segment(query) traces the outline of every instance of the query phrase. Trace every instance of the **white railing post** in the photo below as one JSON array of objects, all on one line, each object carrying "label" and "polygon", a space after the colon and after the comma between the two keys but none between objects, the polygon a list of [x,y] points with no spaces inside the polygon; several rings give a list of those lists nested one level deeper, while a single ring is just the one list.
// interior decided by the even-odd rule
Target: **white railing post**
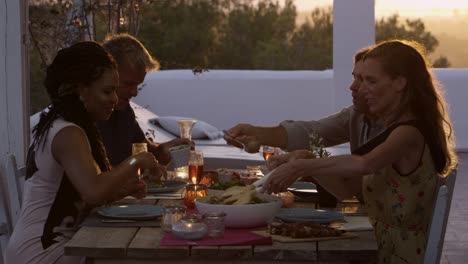
[{"label": "white railing post", "polygon": [[29,113],[27,85],[26,72],[27,66],[26,55],[26,51],[27,38],[25,37],[27,21],[27,0],[14,1],[4,0],[0,0],[0,40],[0,81],[0,121],[0,154],[0,161],[6,160],[6,155],[13,154],[17,157],[19,164],[23,165],[29,137]]},{"label": "white railing post", "polygon": [[369,45],[374,44],[375,40],[375,0],[334,0],[333,3],[333,68],[334,72],[333,81],[333,86],[334,92],[333,99],[334,109],[337,111],[352,103],[349,88],[351,81],[351,75],[353,63],[353,56],[357,50]]}]

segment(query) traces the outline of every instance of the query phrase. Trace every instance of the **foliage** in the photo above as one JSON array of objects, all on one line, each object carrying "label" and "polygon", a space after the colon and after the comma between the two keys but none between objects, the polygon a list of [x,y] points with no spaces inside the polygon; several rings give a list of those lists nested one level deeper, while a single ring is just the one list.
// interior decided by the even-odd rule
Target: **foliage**
[{"label": "foliage", "polygon": [[[81,39],[92,39],[100,41],[109,33],[127,32],[138,37],[148,49],[160,62],[163,69],[193,68],[194,74],[202,73],[208,69],[256,69],[279,70],[322,70],[332,68],[333,54],[333,13],[331,7],[314,9],[304,23],[296,25],[297,12],[293,0],[285,0],[284,6],[275,0],[259,0],[257,5],[248,0],[60,0],[35,1],[31,0],[29,29],[32,41],[31,54],[31,100],[34,109],[43,107],[45,102],[37,102],[36,96],[45,97],[41,95],[44,70],[58,49]],[[406,19],[402,21],[397,14],[377,21],[376,26],[376,41],[397,38],[411,39],[422,43],[430,54],[440,43],[426,28],[420,19]],[[446,57],[441,56],[432,63],[437,67],[446,67],[450,65]]]},{"label": "foliage", "polygon": [[[425,48],[427,53],[431,53],[434,52],[440,42],[430,32],[426,30],[424,23],[421,19],[405,19],[403,24],[400,20],[400,17],[396,14],[386,18],[380,19],[376,24],[376,42],[392,39],[404,39],[416,41],[422,44]],[[432,62],[434,67],[442,68],[449,67],[450,63],[446,57],[442,56]]]},{"label": "foliage", "polygon": [[313,133],[309,134],[309,150],[313,153],[315,157],[320,158],[325,158],[330,156],[331,154],[330,152],[326,150],[323,143],[323,139],[315,132],[311,132]]},{"label": "foliage", "polygon": [[331,8],[324,9],[316,9],[311,12],[311,22],[308,21],[300,26],[293,36],[291,42],[290,54],[293,60],[291,67],[292,69],[297,70],[309,69],[320,70],[328,69],[332,67],[333,57],[333,21]]},{"label": "foliage", "polygon": [[142,23],[138,37],[146,46],[153,55],[159,60],[164,69],[192,68],[199,65],[207,67],[209,58],[212,56],[216,41],[217,35],[217,27],[221,21],[223,15],[223,11],[221,5],[222,1],[214,0],[202,0],[194,1],[190,4],[191,1],[177,0],[164,0],[151,3],[142,8],[142,15],[146,23]]}]

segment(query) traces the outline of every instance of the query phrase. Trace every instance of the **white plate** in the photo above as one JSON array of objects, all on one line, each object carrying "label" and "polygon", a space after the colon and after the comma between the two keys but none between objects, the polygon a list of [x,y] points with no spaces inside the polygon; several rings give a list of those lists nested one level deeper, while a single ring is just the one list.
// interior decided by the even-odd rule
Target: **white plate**
[{"label": "white plate", "polygon": [[142,220],[152,219],[160,217],[163,213],[163,209],[161,206],[149,205],[119,205],[121,206],[116,206],[99,208],[97,212],[100,215],[107,218],[123,219]]},{"label": "white plate", "polygon": [[340,212],[331,211],[325,210],[319,210],[304,208],[283,208],[274,216],[277,218],[285,222],[307,222],[309,221],[321,223],[329,223],[333,221],[338,221],[344,219],[344,214]]}]

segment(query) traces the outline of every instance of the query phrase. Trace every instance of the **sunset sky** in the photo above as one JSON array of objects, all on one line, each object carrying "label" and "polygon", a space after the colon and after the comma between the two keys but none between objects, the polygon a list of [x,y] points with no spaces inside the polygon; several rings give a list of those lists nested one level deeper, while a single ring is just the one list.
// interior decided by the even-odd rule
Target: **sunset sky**
[{"label": "sunset sky", "polygon": [[[375,0],[376,6],[376,16],[384,16],[393,14],[397,12],[402,16],[415,16],[419,17],[426,16],[452,16],[456,11],[460,14],[468,14],[468,0]],[[299,11],[311,10],[317,6],[331,5],[334,0],[294,0]]]}]

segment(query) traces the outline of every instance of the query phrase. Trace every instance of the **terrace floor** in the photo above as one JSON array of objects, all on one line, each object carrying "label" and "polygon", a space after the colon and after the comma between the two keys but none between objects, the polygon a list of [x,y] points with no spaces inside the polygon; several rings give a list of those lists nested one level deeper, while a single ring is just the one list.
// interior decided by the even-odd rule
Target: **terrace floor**
[{"label": "terrace floor", "polygon": [[444,246],[441,261],[442,264],[463,264],[468,263],[468,176],[468,153],[459,153],[459,163],[456,182],[452,202],[446,233]]},{"label": "terrace floor", "polygon": [[[459,162],[455,186],[447,228],[441,260],[440,264],[464,264],[468,263],[468,153],[458,153],[459,158]],[[258,261],[254,261],[249,263],[260,264],[265,262]],[[347,264],[350,262],[337,262],[333,264]],[[280,264],[287,264],[289,261],[281,261]],[[243,263],[235,260],[233,263],[238,264]],[[319,261],[312,261],[311,263],[322,263]],[[291,264],[295,263],[297,264],[297,262],[291,262]]]}]

